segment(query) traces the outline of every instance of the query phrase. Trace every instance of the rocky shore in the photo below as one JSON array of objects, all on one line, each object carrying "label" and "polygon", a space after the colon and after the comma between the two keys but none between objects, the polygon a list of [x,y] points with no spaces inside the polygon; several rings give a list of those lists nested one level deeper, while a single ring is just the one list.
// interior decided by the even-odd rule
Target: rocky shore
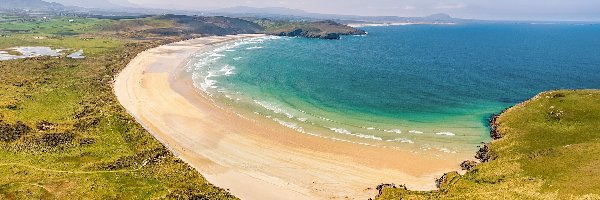
[{"label": "rocky shore", "polygon": [[[478,165],[482,163],[488,162],[493,160],[495,156],[493,154],[490,150],[490,146],[491,142],[483,144],[477,151],[475,157],[478,161],[468,160],[463,161],[460,165],[462,169],[469,172],[473,169]],[[523,105],[532,100],[529,100],[522,103],[516,105],[510,108],[504,110],[498,114],[492,114],[488,121],[488,125],[490,128],[490,135],[494,141],[502,138],[502,135],[499,129],[498,118],[504,113],[512,109]],[[448,185],[458,180],[461,176],[458,172],[454,171],[453,172],[449,172],[440,177],[435,180],[437,189],[442,189]],[[378,195],[373,199],[377,199],[383,194],[383,190],[388,188],[400,188],[406,190],[406,188],[402,185],[398,187],[394,184],[381,184],[376,187],[378,191]],[[539,94],[538,96],[531,99],[538,98]]]},{"label": "rocky shore", "polygon": [[330,20],[325,21],[309,22],[284,22],[280,21],[276,22],[271,21],[267,22],[266,21],[260,22],[266,29],[266,34],[279,36],[300,37],[326,39],[334,40],[339,39],[344,35],[365,35],[368,33],[363,30],[358,29]]}]

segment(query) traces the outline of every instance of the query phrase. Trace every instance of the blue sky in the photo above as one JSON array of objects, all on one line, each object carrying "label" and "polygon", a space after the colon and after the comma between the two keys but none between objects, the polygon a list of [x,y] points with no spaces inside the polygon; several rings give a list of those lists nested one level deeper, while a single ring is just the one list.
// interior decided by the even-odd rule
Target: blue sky
[{"label": "blue sky", "polygon": [[[531,20],[577,20],[600,21],[600,0],[171,0],[167,1],[159,0],[128,0],[132,3],[147,6],[161,8],[209,9],[239,6],[268,7],[285,7],[305,10],[311,12],[334,14],[373,15],[408,16],[423,16],[436,13],[447,13],[453,16],[465,18],[488,19]],[[122,2],[127,0],[109,0],[115,2]]]}]

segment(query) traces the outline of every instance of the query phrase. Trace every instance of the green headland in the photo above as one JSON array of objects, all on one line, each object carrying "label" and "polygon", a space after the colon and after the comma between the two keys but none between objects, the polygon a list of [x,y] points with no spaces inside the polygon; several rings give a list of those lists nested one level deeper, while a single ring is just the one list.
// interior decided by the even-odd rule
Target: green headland
[{"label": "green headland", "polygon": [[600,168],[596,167],[600,164],[600,90],[585,90],[573,91],[561,90],[541,93],[530,100],[509,109],[500,115],[492,124],[495,141],[485,145],[477,154],[479,165],[473,162],[465,163],[463,167],[469,170],[463,175],[453,172],[448,173],[438,180],[439,191],[419,192],[406,190],[400,186],[382,185],[378,199],[600,199]]}]

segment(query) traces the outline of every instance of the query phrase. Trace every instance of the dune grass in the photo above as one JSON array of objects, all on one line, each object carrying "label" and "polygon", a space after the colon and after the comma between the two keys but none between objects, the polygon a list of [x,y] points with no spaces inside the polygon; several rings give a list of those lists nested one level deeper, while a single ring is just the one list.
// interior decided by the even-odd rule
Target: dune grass
[{"label": "dune grass", "polygon": [[[18,46],[46,46],[84,51],[85,59],[73,59],[62,57],[42,57],[5,61],[0,61],[0,125],[0,199],[236,199],[231,194],[208,183],[199,173],[177,158],[127,114],[117,101],[112,91],[113,78],[138,52],[183,38],[177,36],[148,40],[128,39],[108,31],[87,29],[102,23],[117,23],[104,20],[88,19],[76,22],[57,21],[25,21],[8,24],[0,23],[0,29],[18,29],[22,31],[10,32],[9,37],[0,37],[0,49]],[[72,30],[75,34],[61,34],[62,29]]]},{"label": "dune grass", "polygon": [[445,176],[438,191],[426,192],[416,192],[403,189],[393,188],[384,189],[378,199],[600,199],[600,144],[600,90],[590,90],[568,91],[559,91],[545,92],[526,102],[510,109],[503,113],[497,120],[498,130],[503,138],[494,141],[489,145],[491,161],[482,163],[462,176],[455,173],[450,173]]}]

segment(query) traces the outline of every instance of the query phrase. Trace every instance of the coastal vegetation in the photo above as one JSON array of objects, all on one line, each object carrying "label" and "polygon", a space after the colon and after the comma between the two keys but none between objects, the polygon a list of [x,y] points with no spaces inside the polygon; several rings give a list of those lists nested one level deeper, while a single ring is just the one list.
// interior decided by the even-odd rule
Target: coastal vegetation
[{"label": "coastal vegetation", "polygon": [[140,126],[118,103],[112,91],[112,79],[138,52],[163,44],[202,34],[197,32],[162,35],[149,30],[167,28],[185,28],[171,21],[154,17],[128,20],[115,20],[59,17],[50,19],[6,17],[12,22],[0,23],[0,49],[22,46],[46,46],[56,48],[82,49],[86,57],[82,59],[73,59],[62,56],[56,57],[39,57],[0,61],[0,162],[0,199],[161,199],[235,199],[228,191],[209,184],[198,172],[176,157],[165,147]]},{"label": "coastal vegetation", "polygon": [[254,20],[265,28],[265,33],[267,34],[280,36],[303,37],[311,38],[328,39],[339,39],[343,35],[365,35],[366,32],[331,20],[319,21],[291,21],[273,20],[262,19],[258,20]]},{"label": "coastal vegetation", "polygon": [[0,33],[0,50],[13,54],[11,48],[23,46],[37,46],[58,49],[83,50],[84,59],[72,59],[64,56],[52,57],[38,57],[0,61],[0,86],[2,90],[0,97],[0,199],[13,199],[117,198],[124,199],[170,198],[181,199],[236,199],[230,193],[209,183],[196,171],[176,157],[125,112],[114,97],[111,86],[113,79],[137,53],[156,46],[180,40],[210,35],[220,35],[264,32],[265,28],[258,24],[245,20],[225,17],[208,17],[169,15],[141,17],[102,18],[64,16],[41,17],[7,13],[1,14]]},{"label": "coastal vegetation", "polygon": [[[173,154],[145,130],[119,105],[112,91],[113,78],[140,52],[159,45],[199,36],[250,33],[265,33],[273,35],[330,39],[339,39],[341,35],[361,35],[365,32],[331,21],[294,21],[248,20],[225,17],[210,17],[169,15],[128,18],[98,18],[58,16],[47,18],[0,15],[0,50],[21,46],[42,46],[75,50],[83,49],[85,59],[73,59],[62,56],[54,57],[38,57],[4,61],[0,61],[0,109],[0,199],[63,199],[72,198],[111,199],[236,199],[228,191],[211,185],[197,172]],[[598,199],[600,192],[600,135],[600,90],[565,91],[543,92],[531,100],[507,110],[491,120],[493,142],[483,145],[476,155],[476,161],[466,161],[460,165],[467,171],[464,175],[454,172],[447,173],[437,181],[439,191],[409,191],[404,187],[390,184],[378,186],[380,199]]]},{"label": "coastal vegetation", "polygon": [[380,185],[380,194],[377,199],[600,199],[600,168],[596,167],[600,164],[600,114],[600,90],[585,90],[573,91],[561,90],[541,93],[530,100],[509,109],[491,120],[493,142],[483,145],[477,154],[478,164],[472,161],[463,163],[463,167],[468,171],[463,176],[455,172],[447,173],[437,181],[440,190],[424,192],[411,191],[402,186]]}]

